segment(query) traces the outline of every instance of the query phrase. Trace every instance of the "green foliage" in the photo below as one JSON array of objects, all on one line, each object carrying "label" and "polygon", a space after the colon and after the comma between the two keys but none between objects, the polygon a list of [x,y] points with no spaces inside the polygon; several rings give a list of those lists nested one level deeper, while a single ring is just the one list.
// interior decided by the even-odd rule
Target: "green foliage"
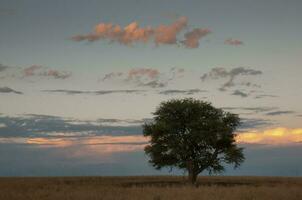
[{"label": "green foliage", "polygon": [[244,160],[243,149],[236,146],[234,132],[240,123],[238,115],[230,113],[214,107],[210,103],[190,98],[178,99],[162,102],[154,113],[154,118],[153,122],[144,124],[143,129],[144,136],[147,136],[151,138],[150,144],[145,149],[146,154],[150,156],[150,163],[157,169],[164,167],[175,167],[187,170],[195,176],[205,170],[215,174],[224,170],[223,163],[232,164],[237,168]]}]

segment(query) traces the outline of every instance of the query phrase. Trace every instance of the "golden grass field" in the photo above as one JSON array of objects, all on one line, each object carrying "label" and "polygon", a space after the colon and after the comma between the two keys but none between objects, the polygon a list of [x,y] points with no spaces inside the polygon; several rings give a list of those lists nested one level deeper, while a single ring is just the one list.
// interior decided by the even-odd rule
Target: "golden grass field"
[{"label": "golden grass field", "polygon": [[0,200],[62,200],[85,200],[89,199],[98,200],[166,200],[195,200],[199,199],[203,200],[302,200],[302,177],[298,178],[264,177],[225,177],[219,176],[203,177],[199,177],[198,181],[199,187],[194,187],[187,184],[185,177],[167,176],[141,176],[139,177],[65,177],[43,178],[0,178]]}]

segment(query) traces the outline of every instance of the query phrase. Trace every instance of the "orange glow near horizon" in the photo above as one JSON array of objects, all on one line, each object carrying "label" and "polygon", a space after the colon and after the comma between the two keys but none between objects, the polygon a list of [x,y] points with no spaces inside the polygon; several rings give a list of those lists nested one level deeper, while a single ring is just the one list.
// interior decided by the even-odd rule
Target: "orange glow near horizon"
[{"label": "orange glow near horizon", "polygon": [[[92,137],[83,137],[75,138],[77,137],[67,138],[30,138],[26,140],[25,140],[27,144],[40,145],[46,147],[66,147],[74,145],[100,146],[103,146],[107,153],[108,152],[110,151],[115,152],[127,150],[130,151],[137,150],[138,148],[142,149],[145,145],[144,143],[148,142],[148,138],[146,138],[143,136],[94,136]],[[126,147],[128,148],[123,148]]]},{"label": "orange glow near horizon", "polygon": [[[11,138],[0,138],[0,143],[23,144],[36,145],[43,148],[55,147],[62,148],[70,147],[79,145],[79,148],[84,149],[88,152],[92,153],[94,152],[100,154],[107,154],[119,152],[128,152],[141,151],[145,147],[149,140],[149,138],[141,135],[133,135],[129,136],[95,136],[73,137],[58,137],[42,138],[44,137],[28,138],[19,137]],[[278,145],[289,145],[301,143],[302,145],[302,128],[293,128],[277,127],[279,128],[274,128],[262,130],[257,130],[239,133],[236,138],[236,142],[242,144],[255,144]],[[85,153],[81,152],[80,154]]]},{"label": "orange glow near horizon", "polygon": [[27,144],[42,145],[50,146],[63,147],[69,146],[73,144],[74,143],[70,140],[62,138],[29,138],[31,139],[27,139],[26,142]]},{"label": "orange glow near horizon", "polygon": [[277,127],[279,128],[274,128],[261,131],[254,131],[241,133],[237,135],[236,141],[239,143],[261,144],[276,145],[282,145],[296,143],[302,142],[302,128],[291,128]]}]

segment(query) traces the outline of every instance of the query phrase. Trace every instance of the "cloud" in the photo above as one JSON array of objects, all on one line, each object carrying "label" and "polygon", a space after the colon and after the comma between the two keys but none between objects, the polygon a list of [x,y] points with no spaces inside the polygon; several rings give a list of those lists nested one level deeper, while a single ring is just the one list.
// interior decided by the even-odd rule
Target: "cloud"
[{"label": "cloud", "polygon": [[183,77],[184,75],[184,71],[186,71],[182,68],[178,68],[174,67],[167,72],[161,72],[157,69],[149,68],[134,68],[124,72],[111,72],[106,74],[100,79],[104,82],[113,82],[119,83],[125,85],[125,84],[129,84],[133,86],[143,87],[156,88],[162,88],[167,86],[169,82]]},{"label": "cloud", "polygon": [[273,98],[278,97],[280,96],[274,95],[266,94],[263,94],[255,96],[255,99],[265,98],[268,97]]},{"label": "cloud", "polygon": [[136,82],[138,86],[145,86],[153,88],[158,88],[165,87],[167,83],[164,83],[159,80],[160,73],[157,69],[145,68],[139,68],[135,69],[131,69],[128,73],[128,77],[126,79],[127,82]]},{"label": "cloud", "polygon": [[24,94],[22,92],[14,90],[8,87],[0,87],[0,93],[11,93],[20,94]]},{"label": "cloud", "polygon": [[[228,70],[224,68],[218,67],[217,68],[213,68],[210,72],[203,74],[203,76],[201,76],[201,80],[203,81],[210,80],[214,80],[227,78],[227,80],[219,89],[220,91],[224,91],[228,88],[233,87],[236,85],[235,82],[236,77],[241,76],[252,76],[261,75],[263,71],[240,67],[235,68]],[[249,86],[251,85],[250,83]]]},{"label": "cloud", "polygon": [[[92,176],[131,176],[143,174],[152,175],[165,175],[169,174],[168,170],[158,171],[148,165],[146,156],[144,154],[143,149],[135,151],[127,151],[132,148],[127,144],[119,145],[73,145],[62,148],[45,148],[41,145],[1,144],[0,147],[1,156],[0,165],[0,176]],[[244,152],[246,159],[245,163],[237,170],[232,170],[231,167],[226,169],[226,175],[236,175],[240,176],[244,175],[275,176],[298,176],[302,174],[301,168],[302,164],[301,159],[296,159],[301,156],[302,149],[302,145],[275,146],[252,144],[241,144],[239,145],[245,147]],[[108,153],[102,154],[103,151],[108,152],[113,146],[117,149],[124,147],[126,149],[124,152],[120,151],[115,153]],[[178,175],[182,175],[182,171],[174,171]],[[137,147],[140,145],[134,145]]]},{"label": "cloud", "polygon": [[172,67],[169,72],[169,81],[172,80],[179,78],[185,77],[184,76],[185,69],[183,68]]},{"label": "cloud", "polygon": [[56,70],[54,69],[49,69],[40,65],[33,65],[29,67],[23,69],[23,75],[26,77],[36,76],[47,77],[51,77],[57,79],[65,79],[70,77],[71,75],[71,73],[69,72]]},{"label": "cloud", "polygon": [[239,129],[240,131],[253,130],[251,129],[261,128],[273,125],[274,123],[270,120],[263,119],[259,118],[241,118],[241,123]]},{"label": "cloud", "polygon": [[[106,148],[107,152],[107,153],[120,152],[129,151],[142,150],[147,143],[148,139],[141,135],[140,136],[136,135],[138,136],[90,136],[78,138],[40,138],[34,137],[36,138],[30,138],[23,140],[24,141],[20,140],[15,141],[16,142],[24,142],[25,144],[38,145],[48,146],[65,147],[73,145],[97,145],[108,146],[108,148]],[[14,142],[13,140],[10,142]],[[105,153],[104,151],[101,153]]]},{"label": "cloud", "polygon": [[98,40],[105,39],[110,41],[111,42],[119,42],[120,44],[129,45],[135,42],[142,42],[146,43],[150,38],[154,31],[151,27],[141,28],[139,26],[137,22],[133,22],[123,28],[119,25],[114,25],[110,23],[101,23],[95,26],[94,32],[86,35],[77,35],[72,37],[71,39],[75,41],[79,41],[86,40],[92,42]]},{"label": "cloud", "polygon": [[[92,94],[90,95],[100,95],[119,94],[143,94],[149,91],[147,90],[105,90],[93,91],[73,90],[69,90],[60,89],[56,90],[42,90],[43,92],[54,93],[63,93],[69,95]],[[158,91],[158,94],[165,95],[174,95],[178,94],[187,95],[191,95],[204,92],[208,92],[206,90],[196,89],[178,90],[180,89],[170,89],[168,90],[162,90]],[[147,83],[144,83],[144,85],[139,85],[142,86],[146,86],[154,88],[158,88],[166,86],[164,85],[160,86],[157,82],[151,82]]]},{"label": "cloud", "polygon": [[268,129],[261,131],[254,131],[244,132],[237,135],[236,141],[240,143],[261,144],[276,145],[280,145],[293,144],[302,142],[302,128],[291,128],[279,127],[277,128]]},{"label": "cloud", "polygon": [[209,29],[194,28],[193,30],[186,33],[185,32],[184,38],[185,36],[185,40],[181,41],[181,42],[185,47],[190,48],[198,48],[199,46],[199,40],[204,37],[208,35],[212,31]]},{"label": "cloud", "polygon": [[128,125],[141,125],[145,123],[145,122],[149,122],[153,120],[150,118],[146,118],[138,120],[130,119],[115,119],[101,118],[96,121],[100,123],[103,125],[123,125],[121,124]]},{"label": "cloud", "polygon": [[138,86],[148,87],[155,88],[161,88],[167,86],[167,83],[160,82],[157,80],[153,80],[155,81],[151,81],[146,83],[140,82],[142,83],[138,83]]},{"label": "cloud", "polygon": [[206,90],[195,89],[181,90],[176,89],[174,90],[170,89],[172,90],[164,90],[159,92],[159,94],[168,95],[175,95],[177,94],[190,95],[203,92],[206,92]]},{"label": "cloud", "polygon": [[201,29],[197,28],[193,30],[186,33],[184,41],[180,41],[178,38],[179,33],[183,31],[188,25],[188,21],[187,17],[182,16],[177,18],[174,22],[168,25],[161,24],[156,27],[148,26],[141,28],[137,22],[135,21],[131,23],[124,27],[110,23],[101,23],[95,26],[93,33],[76,35],[70,38],[74,41],[88,41],[93,42],[99,40],[106,40],[110,42],[116,42],[123,45],[130,46],[136,43],[146,43],[151,41],[156,45],[174,45],[179,43],[189,48],[197,48],[199,45],[199,39],[207,35],[210,31],[207,29]]},{"label": "cloud", "polygon": [[260,88],[261,86],[261,85],[250,83],[252,82],[241,82],[240,85],[248,87],[256,87]]},{"label": "cloud", "polygon": [[33,65],[29,67],[28,67],[23,70],[24,76],[34,76],[37,70],[41,69],[43,67],[38,65],[37,65]]},{"label": "cloud", "polygon": [[6,145],[12,145],[27,146],[24,148],[32,148],[41,150],[46,149],[51,150],[55,149],[60,150],[64,150],[62,153],[67,150],[67,156],[70,158],[80,158],[82,163],[86,158],[91,156],[96,157],[102,157],[102,160],[107,159],[113,154],[118,153],[128,153],[133,152],[142,151],[147,144],[149,139],[140,134],[135,136],[95,136],[77,137],[73,137],[65,138],[67,137],[45,138],[36,137],[28,138],[21,137],[19,138],[0,138],[0,142],[1,146]]},{"label": "cloud", "polygon": [[0,116],[0,124],[4,124],[7,126],[0,129],[0,137],[26,137],[33,138],[31,137],[47,138],[60,136],[61,137],[76,137],[106,135],[120,136],[123,135],[139,135],[142,133],[142,129],[141,124],[149,119],[134,120],[126,119],[108,119],[106,122],[106,119],[101,119],[94,121],[85,121],[69,118],[64,118],[56,116],[42,115],[29,114],[17,117]]},{"label": "cloud", "polygon": [[288,111],[279,111],[269,112],[265,114],[271,116],[281,115],[288,114],[292,114],[296,112],[292,111],[286,110]]},{"label": "cloud", "polygon": [[116,94],[131,94],[135,93],[138,94],[146,91],[144,90],[106,90],[92,91],[88,91],[72,90],[68,90],[60,89],[58,90],[42,90],[43,92],[54,93],[63,93],[71,95],[80,94],[88,94],[99,95]]},{"label": "cloud", "polygon": [[253,111],[254,113],[258,113],[272,111],[278,109],[278,107],[221,107],[222,109],[229,110],[238,110],[249,111]]},{"label": "cloud", "polygon": [[160,44],[176,44],[177,42],[178,41],[176,37],[178,33],[184,29],[186,26],[187,28],[188,21],[187,17],[181,16],[183,17],[180,17],[173,23],[169,25],[160,25],[156,28],[155,29],[155,33],[154,31],[155,38],[154,40],[157,45]]},{"label": "cloud", "polygon": [[152,80],[158,79],[160,73],[157,69],[145,68],[138,68],[134,69],[131,69],[128,73],[127,81],[134,81],[143,79]]},{"label": "cloud", "polygon": [[224,43],[225,45],[238,46],[245,44],[243,42],[243,41],[236,39],[229,38],[225,40]]},{"label": "cloud", "polygon": [[104,81],[112,79],[119,77],[120,77],[124,74],[121,72],[112,72],[107,74],[100,80]]},{"label": "cloud", "polygon": [[4,79],[7,78],[20,79],[37,77],[41,77],[57,79],[66,79],[70,77],[71,77],[72,73],[71,72],[59,70],[47,67],[40,65],[33,65],[26,67],[7,66],[5,65],[0,64],[0,72],[4,72],[0,74],[0,78]]},{"label": "cloud", "polygon": [[232,95],[239,96],[245,98],[243,97],[248,97],[248,94],[239,90],[235,90],[232,94]]},{"label": "cloud", "polygon": [[9,67],[8,66],[0,64],[0,72],[5,70]]},{"label": "cloud", "polygon": [[132,152],[142,150],[148,141],[148,138],[143,137],[141,124],[151,119],[132,120],[130,119],[100,119],[96,121],[82,121],[74,119],[62,118],[57,116],[33,114],[28,114],[18,117],[14,117],[0,116],[0,146],[7,144],[10,145],[26,145],[30,147],[41,148],[67,148],[72,147],[83,149],[80,151],[73,151],[69,156],[83,157],[90,153],[94,155],[105,155],[120,152]]}]

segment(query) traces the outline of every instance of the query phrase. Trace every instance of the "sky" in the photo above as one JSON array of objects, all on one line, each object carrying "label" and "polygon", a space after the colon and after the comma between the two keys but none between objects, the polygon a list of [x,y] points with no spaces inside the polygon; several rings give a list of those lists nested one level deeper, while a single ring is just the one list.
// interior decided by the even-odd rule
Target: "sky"
[{"label": "sky", "polygon": [[[157,171],[151,167],[143,150],[144,146],[148,144],[148,139],[143,137],[141,125],[150,121],[156,108],[160,102],[175,98],[194,98],[211,102],[214,106],[239,115],[243,122],[236,132],[238,145],[245,148],[246,160],[240,168],[235,171],[228,165],[225,175],[302,176],[302,108],[301,104],[302,68],[302,36],[301,14],[302,2],[298,0],[285,1],[281,0],[227,0],[223,1],[209,0],[156,0],[152,1],[142,0],[117,1],[93,0],[85,1],[81,0],[0,0],[0,176],[34,176],[139,175],[169,174],[169,170]],[[171,173],[181,175],[182,171],[177,170]]]}]

